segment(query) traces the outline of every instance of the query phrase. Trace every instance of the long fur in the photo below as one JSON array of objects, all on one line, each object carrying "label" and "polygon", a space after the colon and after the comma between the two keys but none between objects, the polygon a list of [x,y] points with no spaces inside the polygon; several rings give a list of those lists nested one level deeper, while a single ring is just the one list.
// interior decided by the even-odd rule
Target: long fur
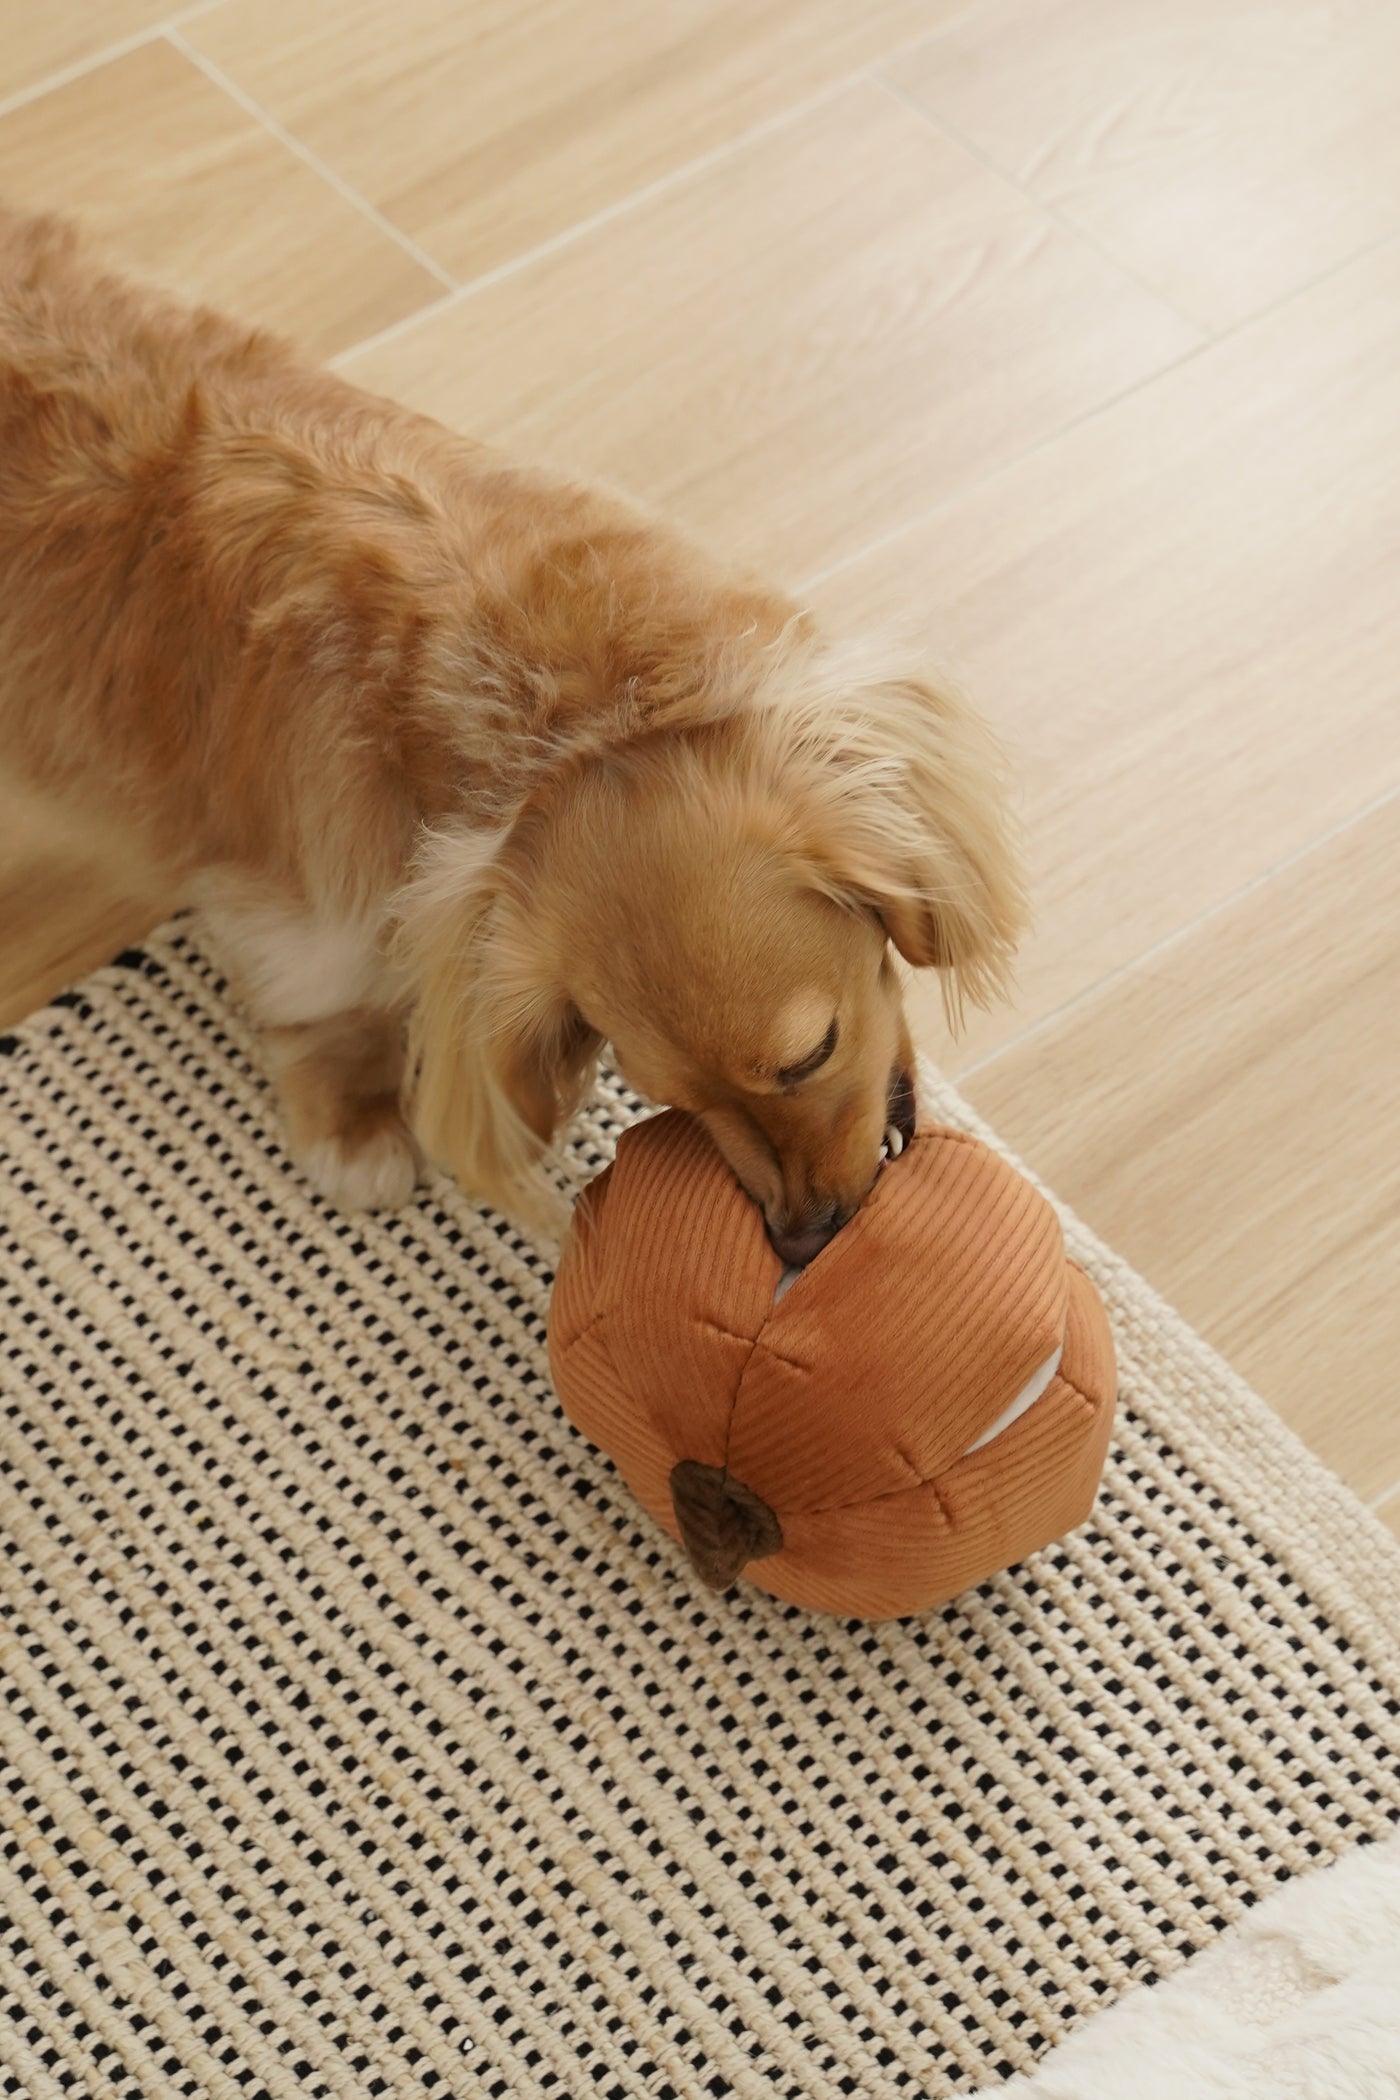
[{"label": "long fur", "polygon": [[995,736],[948,679],[937,680],[865,643],[806,648],[775,666],[755,724],[753,767],[799,816],[814,879],[834,898],[858,897],[878,910],[907,962],[939,970],[949,1024],[961,1026],[964,1002],[987,1006],[1006,991],[1025,910],[1019,868],[1008,838],[1006,767]]},{"label": "long fur", "polygon": [[393,900],[397,931],[395,952],[408,984],[408,1068],[417,1136],[432,1156],[450,1162],[464,1186],[511,1199],[516,1210],[546,1222],[558,1222],[540,1166],[556,1131],[576,1109],[592,1075],[601,1040],[523,968],[523,949],[503,917],[522,903],[511,895],[496,857],[507,834],[429,833],[415,858],[414,872]]},{"label": "long fur", "polygon": [[[678,1093],[703,1089],[698,1052],[617,929],[659,913],[666,951],[702,953],[718,987],[705,1018],[712,1064],[757,1025],[736,990],[757,933],[740,894],[723,924],[681,866],[704,837],[718,868],[751,856],[770,917],[809,892],[866,917],[914,964],[940,971],[951,1013],[1002,988],[1024,911],[998,756],[985,728],[946,684],[824,639],[807,613],[765,586],[726,575],[659,523],[606,496],[534,473],[303,363],[285,343],[106,276],[58,222],[0,212],[0,771],[77,822],[108,832],[171,888],[203,905],[269,1041],[295,1151],[343,1201],[379,1200],[412,1184],[414,1149],[394,1102],[406,1034],[407,1106],[418,1140],[476,1195],[527,1208],[547,1149],[590,1078],[602,1035],[570,981],[585,977],[611,1022],[672,1039]],[[806,1120],[790,1105],[749,1115],[789,1210],[847,1182],[815,1088]],[[851,1027],[870,1036],[858,1146],[879,1126],[887,1045],[905,1041],[884,981]]]}]

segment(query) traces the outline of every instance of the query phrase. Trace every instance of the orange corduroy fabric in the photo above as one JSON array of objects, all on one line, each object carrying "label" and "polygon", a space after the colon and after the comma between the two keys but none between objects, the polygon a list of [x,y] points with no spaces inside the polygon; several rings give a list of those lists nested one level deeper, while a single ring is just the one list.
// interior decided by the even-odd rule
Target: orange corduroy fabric
[{"label": "orange corduroy fabric", "polygon": [[[626,1132],[613,1165],[583,1194],[563,1255],[551,1309],[550,1357],[559,1396],[576,1427],[613,1458],[636,1496],[673,1536],[682,1537],[671,1477],[682,1460],[741,1485],[776,1517],[783,1544],[745,1567],[745,1576],[782,1599],[844,1616],[889,1619],[929,1608],[1046,1544],[1088,1516],[1104,1461],[1116,1394],[1112,1334],[1094,1286],[1067,1259],[1058,1220],[1048,1201],[994,1152],[961,1132],[928,1128],[888,1167],[858,1214],[775,1303],[782,1268],[753,1206],[697,1122],[672,1111]],[[1058,1372],[1027,1412],[976,1452],[975,1444],[1059,1347]]]}]

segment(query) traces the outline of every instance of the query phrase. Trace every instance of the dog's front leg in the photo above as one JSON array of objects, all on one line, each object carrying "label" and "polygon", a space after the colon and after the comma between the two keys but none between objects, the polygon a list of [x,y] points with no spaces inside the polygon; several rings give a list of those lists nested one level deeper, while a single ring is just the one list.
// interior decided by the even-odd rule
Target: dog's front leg
[{"label": "dog's front leg", "polygon": [[315,914],[295,903],[255,896],[227,880],[202,885],[205,916],[238,990],[259,1026],[267,1066],[279,1092],[290,1154],[319,1192],[348,1209],[396,1207],[411,1197],[421,1162],[400,1107],[404,1060],[402,1016],[390,1002],[386,972],[372,923]]},{"label": "dog's front leg", "polygon": [[393,1013],[361,1007],[312,1022],[268,1027],[262,1031],[268,1065],[278,1087],[291,1154],[316,1189],[337,1203],[353,1210],[394,1207],[408,1200],[418,1179],[420,1161],[399,1103],[404,1064],[401,1023]]}]

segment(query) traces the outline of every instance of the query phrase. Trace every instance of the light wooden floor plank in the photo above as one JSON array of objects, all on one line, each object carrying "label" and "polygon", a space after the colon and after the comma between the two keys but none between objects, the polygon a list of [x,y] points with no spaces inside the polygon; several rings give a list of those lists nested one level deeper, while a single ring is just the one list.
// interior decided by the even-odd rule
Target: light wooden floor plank
[{"label": "light wooden floor plank", "polygon": [[1032,1165],[1203,1332],[1365,1498],[1377,1496],[1400,1478],[1400,1411],[1394,1406],[1400,1237],[1400,1150],[1396,1101],[1400,1062],[1400,792],[1388,804],[970,1077],[966,1093]]},{"label": "light wooden floor plank", "polygon": [[9,1027],[46,1003],[55,994],[145,935],[168,912],[167,900],[153,895],[131,867],[99,860],[100,846],[79,827],[59,828],[39,814],[29,794],[0,779],[0,1031]]},{"label": "light wooden floor plank", "polygon": [[891,68],[891,77],[1004,169],[1195,317],[1225,327],[1298,288],[1400,227],[1400,127],[1395,118],[1400,70],[1400,9],[1363,0],[1129,0],[989,0]]},{"label": "light wooden floor plank", "polygon": [[467,11],[453,0],[400,0],[390,32],[378,0],[229,0],[191,26],[190,38],[460,279],[486,270],[585,219],[841,79],[844,75],[961,13],[965,0],[788,0],[673,0],[663,7],[652,0],[547,0],[524,8],[511,0],[479,0]]},{"label": "light wooden floor plank", "polygon": [[404,317],[442,294],[441,284],[165,40],[158,39],[0,117],[0,193],[9,203],[77,215],[100,239],[108,257],[183,294],[226,306],[243,318],[290,332],[324,356]]},{"label": "light wooden floor plank", "polygon": [[843,555],[1195,346],[1196,334],[880,88],[864,83],[605,226],[342,364],[348,374],[466,431],[630,490],[728,555],[790,580]]},{"label": "light wooden floor plank", "polygon": [[98,867],[63,856],[30,858],[11,846],[0,857],[0,924],[7,930],[0,946],[0,1030],[11,1027],[46,1004],[55,994],[111,960],[121,950],[142,940],[167,914],[159,903],[131,896],[119,885],[114,889]]},{"label": "light wooden floor plank", "polygon": [[[1400,655],[1400,476],[1400,241],[1051,443],[829,580],[817,599],[839,625],[893,624],[951,668],[1002,728],[1020,777],[1035,871],[1036,928],[1025,949],[1015,1004],[974,1022],[960,1051],[937,1050],[954,1072],[1048,1014],[1400,783],[1400,715],[1393,669]],[[941,1043],[935,996],[919,999],[932,1045]]]},{"label": "light wooden floor plank", "polygon": [[153,28],[173,11],[169,0],[42,0],[42,4],[24,4],[24,0],[15,0],[5,8],[0,43],[0,101],[5,101],[54,75],[97,57],[104,49]]}]

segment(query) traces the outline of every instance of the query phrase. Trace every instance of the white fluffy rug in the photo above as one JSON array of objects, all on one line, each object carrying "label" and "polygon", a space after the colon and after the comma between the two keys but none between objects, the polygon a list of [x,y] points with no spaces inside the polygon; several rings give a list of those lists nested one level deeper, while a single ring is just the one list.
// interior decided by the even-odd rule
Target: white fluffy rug
[{"label": "white fluffy rug", "polygon": [[1262,1902],[1190,1966],[1155,1988],[1138,1990],[1075,2034],[1032,2076],[1001,2087],[1002,2100],[1169,2100],[1393,2100],[1400,2094],[1400,1838],[1391,1838],[1293,1883]]}]

